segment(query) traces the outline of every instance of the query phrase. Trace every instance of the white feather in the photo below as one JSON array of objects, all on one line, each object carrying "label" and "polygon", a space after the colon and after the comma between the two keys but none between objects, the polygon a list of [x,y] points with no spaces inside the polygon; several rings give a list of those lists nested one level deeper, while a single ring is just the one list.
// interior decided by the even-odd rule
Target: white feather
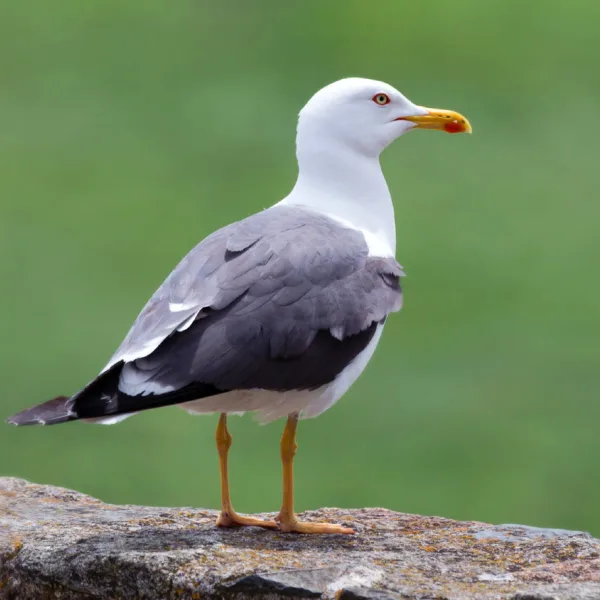
[{"label": "white feather", "polygon": [[138,413],[137,412],[128,413],[128,414],[105,417],[94,418],[82,419],[86,422],[95,424],[110,425],[116,424]]},{"label": "white feather", "polygon": [[179,312],[188,310],[197,306],[197,302],[195,301],[193,302],[173,303],[169,303],[169,308],[171,312]]},{"label": "white feather", "polygon": [[138,369],[134,363],[128,363],[124,365],[120,375],[119,384],[119,390],[124,393],[131,396],[146,396],[152,394],[159,395],[173,391],[177,388],[175,386],[163,384],[157,381],[149,380],[149,376],[145,371]]}]

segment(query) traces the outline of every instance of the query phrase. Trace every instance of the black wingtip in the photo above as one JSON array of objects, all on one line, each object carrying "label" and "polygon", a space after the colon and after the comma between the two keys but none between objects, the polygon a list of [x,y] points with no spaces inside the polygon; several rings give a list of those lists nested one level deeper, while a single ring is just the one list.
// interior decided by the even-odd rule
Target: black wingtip
[{"label": "black wingtip", "polygon": [[41,425],[48,425],[62,423],[76,418],[67,402],[71,399],[66,396],[59,396],[41,404],[22,411],[8,418],[6,422],[11,425],[16,426]]}]

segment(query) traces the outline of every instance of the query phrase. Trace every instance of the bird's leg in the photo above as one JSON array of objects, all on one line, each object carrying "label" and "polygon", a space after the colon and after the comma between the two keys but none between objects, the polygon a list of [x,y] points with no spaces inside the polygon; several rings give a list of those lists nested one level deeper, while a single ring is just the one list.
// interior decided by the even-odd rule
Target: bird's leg
[{"label": "bird's leg", "polygon": [[279,529],[284,532],[334,534],[353,534],[354,530],[339,525],[323,523],[309,523],[299,521],[294,511],[293,466],[293,461],[297,450],[296,437],[296,432],[298,420],[298,414],[289,415],[281,440],[281,457],[283,469],[283,497],[281,510],[276,520],[279,524]]},{"label": "bird's leg", "polygon": [[255,518],[238,515],[234,510],[230,498],[228,476],[228,453],[232,442],[232,438],[227,428],[227,414],[221,413],[216,431],[216,442],[218,451],[220,468],[222,506],[221,513],[216,522],[217,526],[224,527],[253,526],[257,526],[271,528],[277,528],[277,524],[273,521],[269,521]]}]

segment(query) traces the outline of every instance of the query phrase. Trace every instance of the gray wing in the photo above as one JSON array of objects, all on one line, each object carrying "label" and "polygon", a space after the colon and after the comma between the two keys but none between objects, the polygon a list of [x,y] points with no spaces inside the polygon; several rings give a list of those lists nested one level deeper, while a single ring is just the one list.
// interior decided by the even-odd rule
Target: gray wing
[{"label": "gray wing", "polygon": [[362,234],[305,208],[277,206],[222,229],[197,246],[181,263],[145,308],[114,359],[129,361],[121,374],[120,389],[129,395],[171,394],[198,383],[212,386],[220,391],[257,388],[282,390],[314,388],[330,381],[370,342],[376,325],[401,307],[400,267],[394,259],[369,257],[367,246]]},{"label": "gray wing", "polygon": [[185,257],[147,304],[104,372],[70,400],[68,418],[91,418],[122,414],[196,399],[237,389],[295,390],[313,389],[330,382],[370,343],[376,329],[389,313],[400,309],[402,297],[399,282],[402,267],[392,258],[370,257],[363,235],[311,210],[295,207],[277,206],[222,229],[205,239]]},{"label": "gray wing", "polygon": [[58,397],[13,416],[13,424],[56,423],[82,418],[105,418],[206,397],[237,389],[294,390],[313,389],[332,381],[368,346],[378,325],[392,312],[400,309],[402,297],[399,282],[402,267],[392,258],[370,257],[363,235],[311,210],[295,207],[277,206],[217,231],[194,248],[179,264],[141,312],[127,336],[103,372],[73,397]]},{"label": "gray wing", "polygon": [[[401,307],[401,296],[399,290],[382,289],[383,294],[373,293],[380,276],[395,279],[404,274],[395,260],[378,258],[367,260],[368,250],[362,235],[310,210],[294,207],[276,206],[220,229],[198,244],[177,266],[148,302],[104,370],[121,361],[128,362],[149,355],[167,338],[176,332],[185,330],[196,320],[226,307],[246,293],[245,311],[250,312],[264,302],[272,300],[274,307],[284,307],[304,299],[294,308],[293,313],[302,312],[307,324],[331,329],[338,338],[358,332],[374,321],[379,321],[389,313]],[[363,285],[364,293],[356,295],[355,287]]]}]

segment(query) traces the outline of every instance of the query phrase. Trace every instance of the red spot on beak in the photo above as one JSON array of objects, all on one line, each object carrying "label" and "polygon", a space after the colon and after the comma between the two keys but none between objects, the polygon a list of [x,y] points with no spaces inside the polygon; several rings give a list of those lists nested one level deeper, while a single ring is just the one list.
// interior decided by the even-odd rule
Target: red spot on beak
[{"label": "red spot on beak", "polygon": [[458,133],[463,132],[465,127],[464,124],[453,120],[454,121],[448,121],[450,122],[444,124],[444,131],[445,131],[449,133]]}]

